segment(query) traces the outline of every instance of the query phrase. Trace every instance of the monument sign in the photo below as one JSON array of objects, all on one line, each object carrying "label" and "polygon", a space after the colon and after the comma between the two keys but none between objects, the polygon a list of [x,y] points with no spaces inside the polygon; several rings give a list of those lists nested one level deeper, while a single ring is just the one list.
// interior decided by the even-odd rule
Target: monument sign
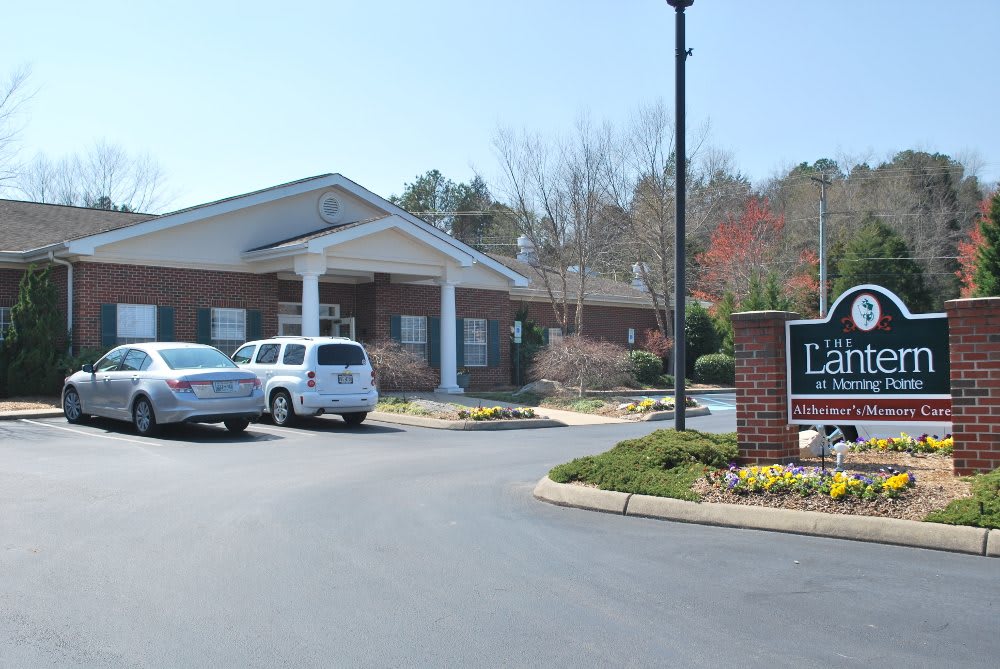
[{"label": "monument sign", "polygon": [[843,293],[832,306],[826,319],[787,321],[786,326],[789,423],[811,425],[821,424],[844,425],[850,424],[937,423],[951,422],[950,365],[947,316],[943,314],[912,314],[895,294],[879,286],[861,284]]}]

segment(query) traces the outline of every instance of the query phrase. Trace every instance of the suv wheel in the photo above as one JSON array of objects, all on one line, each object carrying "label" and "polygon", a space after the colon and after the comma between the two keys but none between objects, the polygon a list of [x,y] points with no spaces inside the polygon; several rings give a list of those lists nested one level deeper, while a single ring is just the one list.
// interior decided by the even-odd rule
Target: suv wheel
[{"label": "suv wheel", "polygon": [[270,412],[273,423],[279,426],[286,426],[290,425],[294,422],[295,416],[291,399],[287,391],[283,390],[279,390],[273,394],[270,405]]},{"label": "suv wheel", "polygon": [[364,421],[367,416],[367,412],[357,412],[355,413],[350,413],[342,414],[343,420],[349,425],[360,425]]}]

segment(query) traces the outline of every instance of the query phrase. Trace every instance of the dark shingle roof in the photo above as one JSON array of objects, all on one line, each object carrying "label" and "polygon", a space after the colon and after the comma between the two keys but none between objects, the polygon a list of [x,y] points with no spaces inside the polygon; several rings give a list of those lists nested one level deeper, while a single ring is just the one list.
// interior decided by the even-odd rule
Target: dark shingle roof
[{"label": "dark shingle roof", "polygon": [[[557,272],[553,268],[537,266],[506,256],[491,254],[486,254],[494,260],[529,279],[528,290],[545,291],[545,287],[542,272],[549,273],[555,287],[560,286]],[[588,276],[586,283],[586,294],[595,297],[620,297],[649,300],[650,294],[633,288],[630,284],[602,277]],[[570,283],[569,288],[571,292],[579,289],[579,274],[570,274]]]},{"label": "dark shingle roof", "polygon": [[387,218],[387,216],[380,216],[364,220],[328,226],[321,229],[290,238],[274,242],[251,249],[247,252],[267,250],[290,247],[306,243],[313,239],[319,238],[368,223]]},{"label": "dark shingle roof", "polygon": [[22,252],[103,232],[127,227],[157,217],[153,214],[133,213],[11,200],[0,200],[0,252]]}]

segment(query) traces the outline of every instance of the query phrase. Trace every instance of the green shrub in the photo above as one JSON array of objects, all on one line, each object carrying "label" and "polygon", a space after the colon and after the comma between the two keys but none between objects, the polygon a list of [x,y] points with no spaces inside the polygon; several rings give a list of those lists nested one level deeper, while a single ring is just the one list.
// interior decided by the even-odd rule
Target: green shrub
[{"label": "green shrub", "polygon": [[693,431],[658,430],[644,437],[620,442],[612,449],[602,454],[580,458],[553,468],[548,476],[554,481],[564,483],[579,481],[597,485],[600,489],[694,500],[699,498],[689,489],[694,481],[708,470],[726,466],[737,457],[736,433],[712,434]]},{"label": "green shrub", "polygon": [[663,371],[662,359],[655,354],[642,350],[635,350],[630,352],[629,356],[631,369],[637,381],[643,385],[652,386],[656,384]]},{"label": "green shrub", "polygon": [[673,388],[675,384],[675,377],[670,374],[661,374],[658,378],[657,384],[659,388]]},{"label": "green shrub", "polygon": [[977,475],[972,479],[972,497],[954,500],[944,509],[932,512],[926,517],[924,521],[956,525],[962,525],[994,529],[1000,529],[1000,468],[989,473]]},{"label": "green shrub", "polygon": [[695,363],[694,379],[699,382],[709,384],[732,385],[735,381],[735,361],[733,357],[722,353],[702,355]]},{"label": "green shrub", "polygon": [[75,355],[65,355],[59,360],[60,367],[65,375],[67,376],[81,370],[83,365],[89,363],[95,363],[103,356],[104,351],[92,348],[85,348]]},{"label": "green shrub", "polygon": [[691,377],[694,371],[695,360],[704,355],[717,352],[719,348],[718,334],[709,312],[698,301],[687,305],[685,316],[685,334],[686,342],[685,365],[686,376]]}]

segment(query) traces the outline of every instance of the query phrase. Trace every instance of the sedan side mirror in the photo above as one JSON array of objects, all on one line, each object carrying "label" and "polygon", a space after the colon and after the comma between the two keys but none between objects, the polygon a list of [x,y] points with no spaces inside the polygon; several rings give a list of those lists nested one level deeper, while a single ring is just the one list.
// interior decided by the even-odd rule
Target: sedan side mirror
[{"label": "sedan side mirror", "polygon": [[94,368],[92,363],[86,363],[81,368],[83,372],[93,374],[94,372]]}]

